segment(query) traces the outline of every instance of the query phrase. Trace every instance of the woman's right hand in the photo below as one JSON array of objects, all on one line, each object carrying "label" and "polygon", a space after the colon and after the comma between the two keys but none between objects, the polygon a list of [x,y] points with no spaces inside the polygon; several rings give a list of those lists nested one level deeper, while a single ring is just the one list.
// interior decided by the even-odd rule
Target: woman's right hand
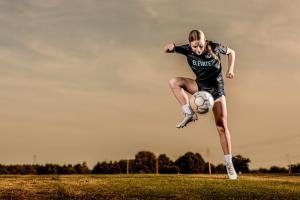
[{"label": "woman's right hand", "polygon": [[170,43],[168,44],[164,47],[164,51],[168,53],[172,52],[174,50],[175,46],[175,44],[174,43]]}]

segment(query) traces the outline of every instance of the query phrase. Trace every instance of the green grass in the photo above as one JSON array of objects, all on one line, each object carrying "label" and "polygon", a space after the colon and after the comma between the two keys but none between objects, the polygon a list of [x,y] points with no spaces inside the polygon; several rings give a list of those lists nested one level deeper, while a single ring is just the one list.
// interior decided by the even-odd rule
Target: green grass
[{"label": "green grass", "polygon": [[26,175],[4,175],[0,176],[0,199],[265,199],[300,199],[300,176],[256,175],[240,175],[238,180],[234,181],[226,179],[225,175],[143,175],[137,174],[135,175],[48,175],[44,176]]}]

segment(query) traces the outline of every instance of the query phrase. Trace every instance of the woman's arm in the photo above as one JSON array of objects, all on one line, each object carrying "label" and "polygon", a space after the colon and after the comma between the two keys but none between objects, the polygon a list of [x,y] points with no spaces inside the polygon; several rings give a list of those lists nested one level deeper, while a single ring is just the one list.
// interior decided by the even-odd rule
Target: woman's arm
[{"label": "woman's arm", "polygon": [[182,45],[178,45],[180,46],[175,45],[175,43],[170,43],[168,44],[164,47],[164,51],[167,53],[175,53],[173,52],[177,53],[182,54],[186,56],[188,53],[189,55],[188,44]]},{"label": "woman's arm", "polygon": [[235,58],[235,51],[229,48],[228,47],[226,55],[227,54],[228,56],[228,68],[226,74],[226,78],[228,78],[232,79],[234,76],[234,71],[233,73],[234,68]]},{"label": "woman's arm", "polygon": [[173,52],[175,48],[175,44],[173,43],[169,43],[171,44],[168,44],[164,47],[164,51],[167,53],[169,53]]}]

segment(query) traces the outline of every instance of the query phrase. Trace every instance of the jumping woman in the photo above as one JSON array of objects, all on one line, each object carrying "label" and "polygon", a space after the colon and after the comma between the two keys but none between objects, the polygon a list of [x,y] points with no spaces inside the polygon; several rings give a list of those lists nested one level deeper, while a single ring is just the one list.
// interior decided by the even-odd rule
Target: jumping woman
[{"label": "jumping woman", "polygon": [[237,179],[237,175],[232,163],[231,142],[230,134],[227,123],[227,114],[226,101],[224,89],[224,83],[222,73],[222,68],[220,58],[220,54],[228,55],[228,68],[226,74],[226,78],[232,79],[235,76],[233,72],[235,59],[235,51],[218,43],[207,40],[204,34],[201,30],[192,30],[189,34],[188,38],[189,42],[188,44],[178,46],[173,43],[167,44],[164,49],[166,53],[171,53],[175,52],[186,56],[189,65],[196,76],[195,80],[183,77],[176,77],[169,80],[169,85],[174,95],[182,107],[184,118],[181,122],[176,125],[177,128],[184,128],[189,122],[197,120],[197,115],[191,108],[189,104],[189,98],[186,92],[193,94],[200,90],[209,92],[213,96],[214,100],[213,112],[217,129],[220,137],[220,141],[225,159],[225,164],[229,180],[230,179]]}]

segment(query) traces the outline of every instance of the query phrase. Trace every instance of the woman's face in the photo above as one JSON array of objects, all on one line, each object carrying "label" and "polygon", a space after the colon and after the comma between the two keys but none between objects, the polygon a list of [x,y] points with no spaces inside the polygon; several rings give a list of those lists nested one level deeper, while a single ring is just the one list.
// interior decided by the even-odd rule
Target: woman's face
[{"label": "woman's face", "polygon": [[204,38],[199,39],[201,40],[195,40],[191,42],[190,41],[190,45],[194,53],[198,54],[196,55],[200,55],[204,52],[206,44],[206,43],[204,39]]}]

